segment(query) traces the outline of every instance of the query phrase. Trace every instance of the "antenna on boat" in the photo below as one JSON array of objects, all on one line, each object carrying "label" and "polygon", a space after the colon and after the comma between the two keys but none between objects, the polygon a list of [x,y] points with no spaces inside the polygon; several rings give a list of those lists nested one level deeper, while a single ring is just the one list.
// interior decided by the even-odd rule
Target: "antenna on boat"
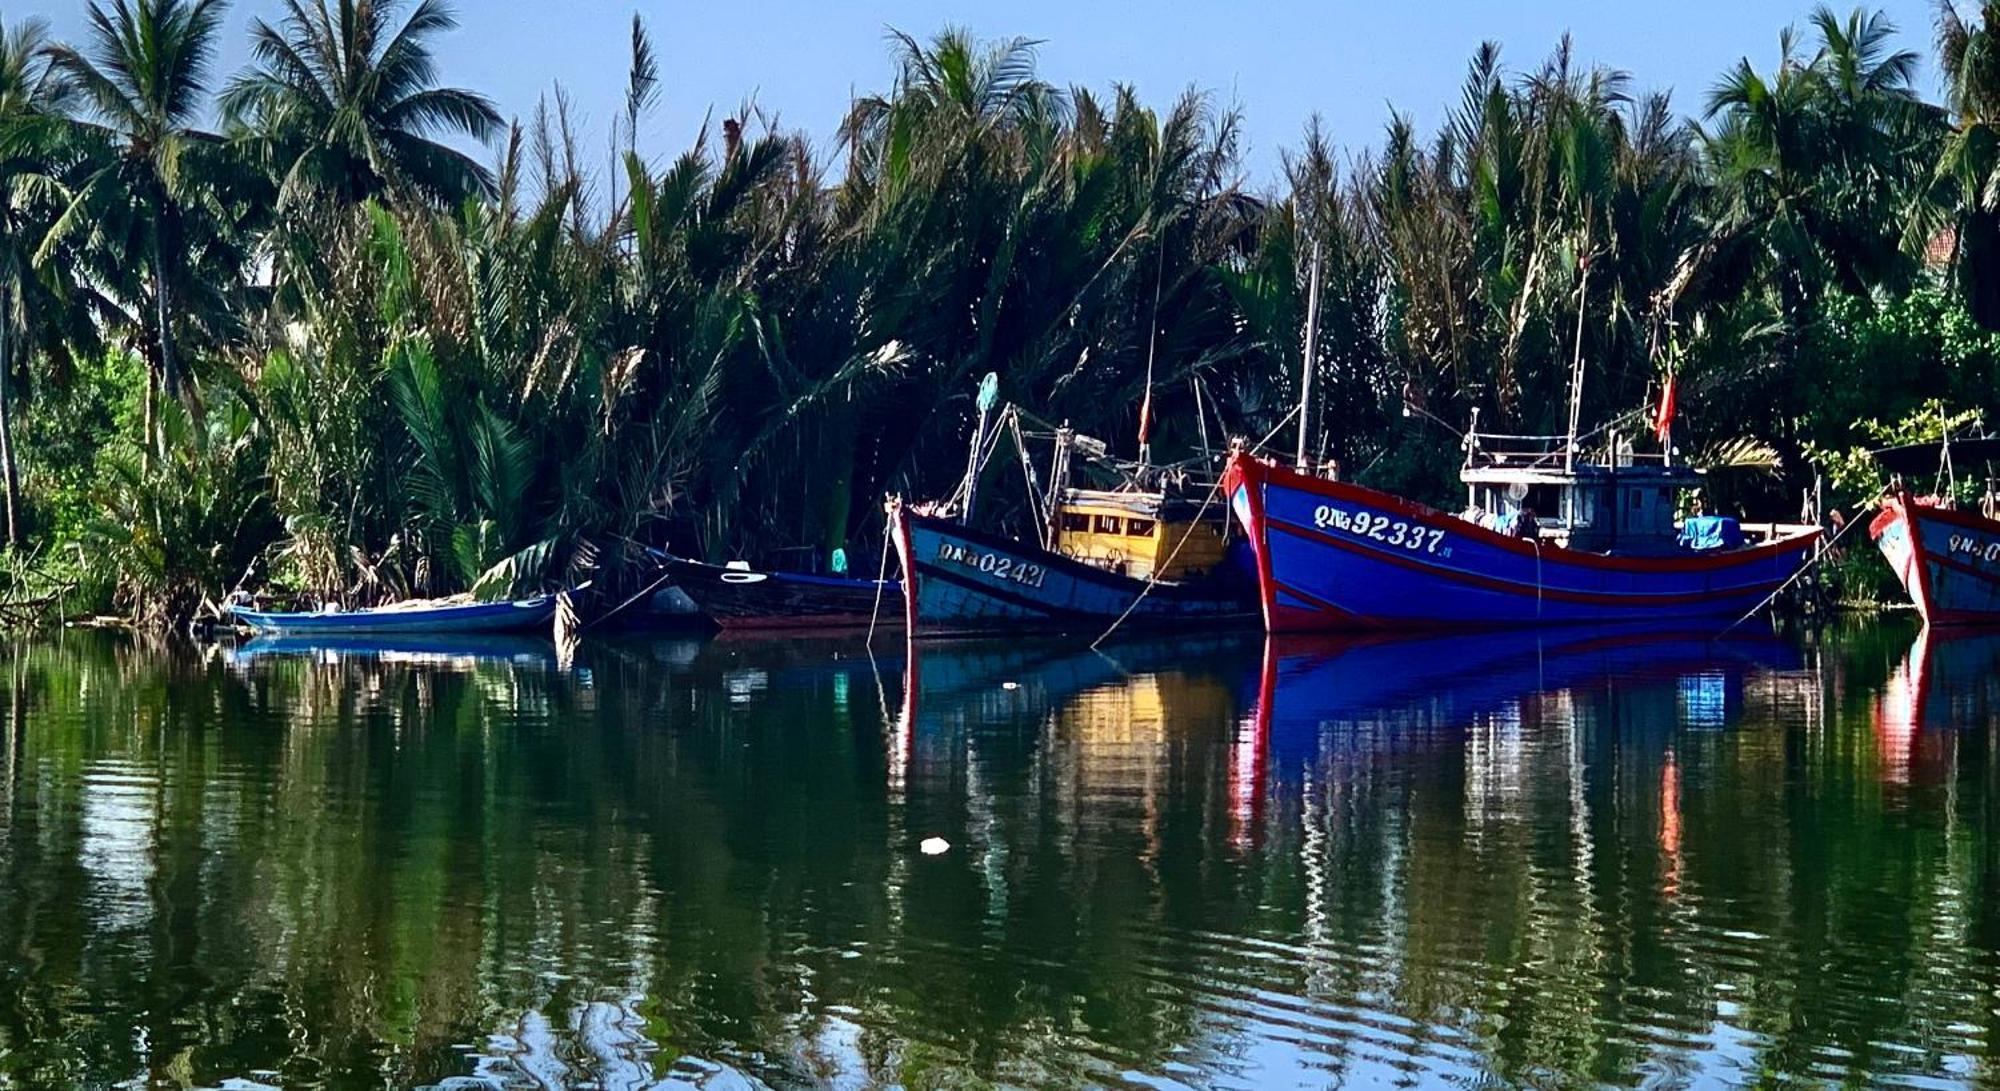
[{"label": "antenna on boat", "polygon": [[1310,429],[1310,403],[1313,373],[1315,368],[1321,258],[1321,244],[1315,237],[1310,267],[1306,321],[1303,352],[1298,436],[1295,467],[1300,472],[1306,472],[1308,467],[1307,454]]}]

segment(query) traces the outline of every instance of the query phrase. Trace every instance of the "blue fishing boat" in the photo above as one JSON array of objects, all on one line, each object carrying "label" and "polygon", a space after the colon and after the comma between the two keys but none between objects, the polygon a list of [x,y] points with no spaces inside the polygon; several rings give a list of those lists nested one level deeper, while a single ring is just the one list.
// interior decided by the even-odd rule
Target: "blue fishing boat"
[{"label": "blue fishing boat", "polygon": [[1199,503],[1155,493],[1068,490],[1058,508],[1051,549],[986,531],[891,500],[889,506],[891,539],[903,567],[909,631],[927,636],[1008,629],[1101,630],[1121,619],[1138,630],[1255,622],[1254,580],[1247,563],[1231,564],[1220,519],[1204,518]]},{"label": "blue fishing boat", "polygon": [[1747,526],[1720,516],[1700,516],[1675,524],[1676,501],[1704,484],[1700,471],[1664,462],[1639,464],[1628,451],[1591,463],[1553,436],[1524,450],[1488,447],[1475,432],[1461,476],[1468,489],[1468,510],[1456,516],[1371,488],[1307,475],[1238,451],[1227,468],[1223,486],[1256,554],[1262,610],[1268,631],[1573,624],[1741,617],[1763,606],[1816,556],[1821,534],[1816,526]]},{"label": "blue fishing boat", "polygon": [[463,634],[521,632],[549,626],[558,605],[555,595],[542,595],[518,600],[484,603],[409,603],[369,609],[304,612],[264,612],[233,604],[226,608],[229,616],[260,633],[295,635],[416,634]]},{"label": "blue fishing boat", "polygon": [[[978,387],[978,419],[958,491],[943,501],[912,505],[894,497],[888,502],[889,538],[902,563],[908,632],[917,636],[1032,629],[1106,632],[1121,624],[1141,630],[1255,621],[1255,585],[1246,552],[1230,549],[1227,515],[1212,484],[1195,482],[1187,467],[1150,466],[1146,441],[1150,410],[1141,410],[1140,461],[1123,464],[1109,457],[1106,444],[1062,426],[1043,434],[1054,440],[1045,492],[1030,462],[1024,420],[1037,424],[1018,405],[1000,405],[997,375],[989,373]],[[973,525],[982,469],[1004,435],[1010,434],[1028,486],[1026,501],[1035,533],[1032,540],[994,533]],[[1114,482],[1113,488],[1071,487],[1072,464],[1079,455]]]}]

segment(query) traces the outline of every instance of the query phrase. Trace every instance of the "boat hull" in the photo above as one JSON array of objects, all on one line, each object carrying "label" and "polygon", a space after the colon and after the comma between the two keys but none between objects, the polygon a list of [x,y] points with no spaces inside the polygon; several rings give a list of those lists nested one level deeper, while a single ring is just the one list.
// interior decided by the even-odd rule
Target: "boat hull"
[{"label": "boat hull", "polygon": [[671,578],[716,624],[727,630],[776,631],[852,629],[901,625],[904,615],[900,582],[733,569],[680,558],[670,558],[664,563]]},{"label": "boat hull", "polygon": [[1921,505],[1906,492],[1888,499],[1869,529],[1877,544],[1927,623],[1938,625],[2000,624],[2000,522],[1974,514]]},{"label": "boat hull", "polygon": [[893,505],[891,512],[892,540],[902,561],[910,630],[926,635],[1004,630],[1101,630],[1122,619],[1137,630],[1248,624],[1255,620],[1254,589],[1247,580],[1231,580],[1224,576],[1200,582],[1151,582],[1078,562],[1056,553]]},{"label": "boat hull", "polygon": [[1372,489],[1314,478],[1239,455],[1224,478],[1233,513],[1248,534],[1257,559],[1262,612],[1269,632],[1292,632],[1371,628],[1588,624],[1740,617],[1760,607],[1810,560],[1821,535],[1811,529],[1763,546],[1729,552],[1668,557],[1626,557],[1582,552],[1503,536],[1442,512]]},{"label": "boat hull", "polygon": [[337,636],[362,635],[473,634],[523,632],[550,625],[556,608],[556,598],[552,595],[505,602],[460,604],[417,609],[392,609],[313,613],[274,613],[232,608],[231,615],[259,633],[293,636],[333,635]]}]

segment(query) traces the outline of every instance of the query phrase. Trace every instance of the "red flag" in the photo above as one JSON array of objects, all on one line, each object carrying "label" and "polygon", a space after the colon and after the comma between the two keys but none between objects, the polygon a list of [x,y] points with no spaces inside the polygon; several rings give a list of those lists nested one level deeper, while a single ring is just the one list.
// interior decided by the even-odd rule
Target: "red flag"
[{"label": "red flag", "polygon": [[1657,439],[1663,444],[1668,442],[1677,407],[1676,375],[1670,372],[1663,388],[1654,423],[1654,431]]},{"label": "red flag", "polygon": [[1152,424],[1151,399],[1150,385],[1141,406],[1138,433],[1138,443],[1143,447],[1148,444],[1151,422]]}]

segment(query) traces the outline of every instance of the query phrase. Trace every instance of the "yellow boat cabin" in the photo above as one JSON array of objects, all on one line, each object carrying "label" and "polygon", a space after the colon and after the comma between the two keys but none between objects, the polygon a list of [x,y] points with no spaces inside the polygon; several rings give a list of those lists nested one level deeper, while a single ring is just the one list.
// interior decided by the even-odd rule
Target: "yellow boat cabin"
[{"label": "yellow boat cabin", "polygon": [[1222,562],[1226,548],[1224,510],[1220,504],[1212,505],[1205,517],[1200,502],[1153,492],[1071,489],[1064,490],[1056,514],[1052,548],[1064,556],[1134,578],[1173,581],[1202,576]]}]

